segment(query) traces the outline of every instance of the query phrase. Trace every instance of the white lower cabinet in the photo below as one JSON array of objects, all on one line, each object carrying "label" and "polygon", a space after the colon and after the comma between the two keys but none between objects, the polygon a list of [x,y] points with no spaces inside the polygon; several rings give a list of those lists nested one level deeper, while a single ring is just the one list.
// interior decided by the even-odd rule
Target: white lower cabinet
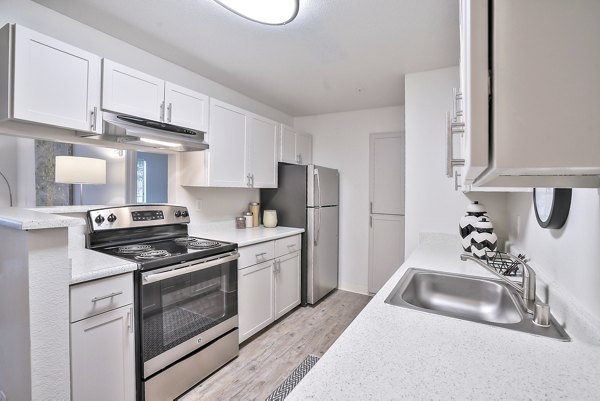
[{"label": "white lower cabinet", "polygon": [[238,306],[240,343],[248,338],[269,324],[274,321],[274,312],[272,307],[274,298],[273,289],[274,285],[273,278],[273,261],[268,261],[243,269],[238,272]]},{"label": "white lower cabinet", "polygon": [[134,333],[132,323],[133,306],[126,306],[71,324],[71,345],[72,397],[73,401],[103,401],[107,400],[118,401],[127,401],[135,399]]},{"label": "white lower cabinet", "polygon": [[280,318],[296,306],[300,304],[300,252],[298,251],[286,256],[275,260],[275,319]]},{"label": "white lower cabinet", "polygon": [[239,249],[240,254],[238,278],[239,343],[244,341],[284,315],[300,304],[300,234],[290,237],[273,241],[268,241]]},{"label": "white lower cabinet", "polygon": [[[127,401],[134,400],[136,396],[134,339],[133,280],[131,273],[71,286],[71,389],[73,401]],[[80,304],[94,304],[94,309],[76,307]],[[114,308],[98,313],[99,310],[105,310],[107,305],[114,305]],[[84,316],[74,312],[84,310],[89,310]],[[126,289],[122,286],[125,282],[129,283]]]}]

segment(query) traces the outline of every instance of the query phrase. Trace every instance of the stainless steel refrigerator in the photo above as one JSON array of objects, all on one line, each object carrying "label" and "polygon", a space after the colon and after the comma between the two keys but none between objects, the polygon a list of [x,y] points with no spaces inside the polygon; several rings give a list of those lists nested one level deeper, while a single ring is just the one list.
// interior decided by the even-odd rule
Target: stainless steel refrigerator
[{"label": "stainless steel refrigerator", "polygon": [[278,172],[278,189],[261,189],[261,204],[264,209],[276,209],[279,225],[304,228],[305,232],[302,236],[301,287],[302,305],[314,304],[338,286],[339,201],[339,172],[333,169],[315,165],[299,165],[279,163]]}]

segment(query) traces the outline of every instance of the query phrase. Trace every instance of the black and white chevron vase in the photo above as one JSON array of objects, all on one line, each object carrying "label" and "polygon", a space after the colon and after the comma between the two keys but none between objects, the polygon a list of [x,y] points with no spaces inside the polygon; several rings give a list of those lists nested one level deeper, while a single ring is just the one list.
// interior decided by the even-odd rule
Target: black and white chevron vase
[{"label": "black and white chevron vase", "polygon": [[498,240],[497,236],[493,231],[493,227],[490,221],[485,217],[479,219],[475,226],[475,230],[472,234],[471,245],[471,251],[474,256],[480,259],[487,259],[487,252],[491,252],[497,250]]},{"label": "black and white chevron vase", "polygon": [[482,204],[477,201],[475,201],[467,206],[467,213],[460,219],[459,226],[459,230],[461,237],[461,244],[465,252],[472,252],[471,246],[472,234],[475,230],[475,226],[480,217],[485,216],[486,212]]}]

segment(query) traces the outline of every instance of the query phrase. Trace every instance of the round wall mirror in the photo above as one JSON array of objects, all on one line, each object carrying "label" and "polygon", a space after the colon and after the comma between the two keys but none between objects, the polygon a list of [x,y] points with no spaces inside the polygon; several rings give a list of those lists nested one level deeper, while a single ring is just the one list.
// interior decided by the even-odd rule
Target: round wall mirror
[{"label": "round wall mirror", "polygon": [[534,188],[533,193],[533,199],[535,212],[538,223],[542,228],[557,229],[562,227],[566,221],[569,213],[572,194],[572,189],[568,188]]}]

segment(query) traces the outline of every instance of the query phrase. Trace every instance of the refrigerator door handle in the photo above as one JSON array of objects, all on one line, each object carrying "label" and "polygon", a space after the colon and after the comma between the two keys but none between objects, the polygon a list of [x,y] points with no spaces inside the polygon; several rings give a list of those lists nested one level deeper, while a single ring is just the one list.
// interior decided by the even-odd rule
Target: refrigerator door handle
[{"label": "refrigerator door handle", "polygon": [[[320,231],[321,225],[321,208],[315,208],[315,223],[316,227],[314,241],[314,246],[318,245]],[[318,216],[317,218],[317,214],[318,212]]]},{"label": "refrigerator door handle", "polygon": [[317,188],[318,196],[318,207],[321,207],[321,190],[320,181],[319,170],[317,169],[314,170],[314,174],[316,177]]}]

